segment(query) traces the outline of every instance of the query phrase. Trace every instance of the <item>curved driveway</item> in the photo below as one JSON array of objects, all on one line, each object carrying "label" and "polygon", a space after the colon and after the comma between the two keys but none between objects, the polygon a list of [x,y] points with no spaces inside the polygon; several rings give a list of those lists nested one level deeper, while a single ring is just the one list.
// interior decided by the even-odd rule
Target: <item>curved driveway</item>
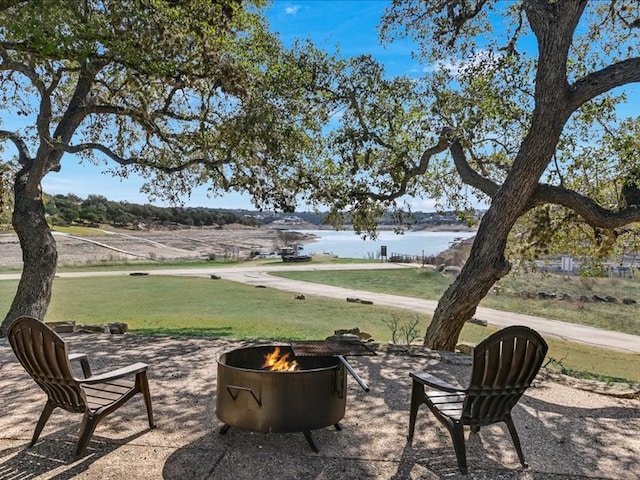
[{"label": "curved driveway", "polygon": [[[209,276],[216,275],[223,279],[253,285],[262,285],[267,287],[309,295],[314,295],[335,298],[345,298],[350,297],[373,301],[375,304],[432,314],[437,305],[437,301],[357,290],[283,278],[270,275],[272,271],[301,270],[305,271],[322,270],[385,269],[396,268],[416,268],[412,266],[388,263],[380,264],[312,264],[236,267],[221,267],[182,269],[169,269],[149,270],[149,274],[160,275]],[[475,315],[477,319],[486,320],[489,325],[501,328],[509,325],[518,324],[526,325],[543,334],[564,340],[632,353],[640,354],[640,336],[633,335],[538,317],[479,307]],[[105,271],[101,272],[61,272],[56,275],[63,278],[128,275],[132,271]],[[0,274],[0,279],[19,279],[19,274]]]}]

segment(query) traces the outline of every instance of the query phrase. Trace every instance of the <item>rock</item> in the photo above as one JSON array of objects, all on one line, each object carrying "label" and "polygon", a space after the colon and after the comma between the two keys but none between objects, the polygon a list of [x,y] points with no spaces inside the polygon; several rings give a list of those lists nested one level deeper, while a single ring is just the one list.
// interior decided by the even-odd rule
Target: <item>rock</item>
[{"label": "rock", "polygon": [[266,290],[267,286],[263,285],[256,285],[255,288],[265,288]]},{"label": "rock", "polygon": [[456,345],[456,350],[461,353],[466,355],[470,355],[473,353],[475,346],[476,345],[468,342],[460,342],[460,343]]},{"label": "rock", "polygon": [[76,328],[76,321],[58,321],[56,322],[46,322],[44,323],[57,333],[73,333]]},{"label": "rock", "polygon": [[594,302],[607,303],[608,301],[606,298],[595,294],[591,297]]},{"label": "rock", "polygon": [[612,303],[617,303],[618,301],[616,297],[611,296],[607,295],[605,298],[607,302]]},{"label": "rock", "polygon": [[221,277],[219,275],[213,274],[209,276],[211,277],[209,278],[217,280],[221,279]]},{"label": "rock", "polygon": [[452,266],[446,266],[442,269],[442,273],[448,275],[456,276],[460,273],[461,269],[461,267],[450,265]]},{"label": "rock", "polygon": [[110,333],[106,327],[107,326],[101,325],[79,325],[76,330],[77,332],[84,333]]},{"label": "rock", "polygon": [[359,303],[361,299],[352,297],[347,297],[346,300],[348,302],[355,303]]},{"label": "rock", "polygon": [[150,274],[147,272],[132,272],[128,275],[133,276],[145,276]]},{"label": "rock", "polygon": [[626,297],[622,299],[623,303],[623,304],[628,305],[633,305],[637,303],[637,301],[636,300],[631,298]]},{"label": "rock", "polygon": [[298,294],[293,297],[297,300],[305,300],[306,298],[304,294]]},{"label": "rock", "polygon": [[339,329],[334,331],[334,335],[354,335],[359,336],[361,330],[357,327],[355,327],[351,329]]},{"label": "rock", "polygon": [[128,325],[127,323],[119,322],[115,322],[111,323],[107,323],[106,326],[110,334],[123,334],[127,332],[128,330]]},{"label": "rock", "polygon": [[486,320],[480,319],[473,317],[466,322],[471,323],[476,324],[481,326],[486,327],[488,323],[487,322]]},{"label": "rock", "polygon": [[541,291],[537,295],[539,299],[556,299],[557,297],[555,294]]},{"label": "rock", "polygon": [[373,301],[367,300],[360,300],[360,303],[363,304],[372,305],[373,303]]}]

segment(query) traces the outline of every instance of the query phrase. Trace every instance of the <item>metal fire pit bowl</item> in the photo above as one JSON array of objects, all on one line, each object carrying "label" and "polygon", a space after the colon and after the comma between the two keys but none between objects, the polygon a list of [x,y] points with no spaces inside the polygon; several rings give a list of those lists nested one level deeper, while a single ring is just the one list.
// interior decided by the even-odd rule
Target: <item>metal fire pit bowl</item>
[{"label": "metal fire pit bowl", "polygon": [[[220,431],[223,435],[231,426],[258,432],[303,432],[313,450],[317,452],[310,431],[333,425],[340,430],[338,422],[344,417],[346,401],[346,372],[344,366],[337,357],[294,357],[292,347],[285,345],[269,345],[236,349],[222,354],[218,358],[216,415],[225,424]],[[287,353],[299,363],[300,371],[271,371],[262,369],[265,357],[278,346],[283,354]]]}]

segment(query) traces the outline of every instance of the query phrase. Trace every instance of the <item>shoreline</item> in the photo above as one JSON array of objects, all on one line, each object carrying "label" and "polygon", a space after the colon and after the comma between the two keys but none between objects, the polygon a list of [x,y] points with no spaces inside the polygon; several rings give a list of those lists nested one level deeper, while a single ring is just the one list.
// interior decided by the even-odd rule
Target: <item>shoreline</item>
[{"label": "shoreline", "polygon": [[[255,251],[274,253],[280,248],[295,243],[312,244],[318,241],[323,231],[353,231],[349,228],[338,230],[331,228],[318,228],[305,223],[295,225],[271,225],[258,227],[232,226],[223,228],[191,227],[178,229],[144,230],[103,229],[98,235],[86,236],[57,233],[55,237],[58,250],[58,266],[86,265],[113,262],[144,260],[154,261],[207,258],[212,260],[218,258],[245,258]],[[0,268],[20,268],[22,264],[22,253],[17,235],[13,233],[1,233],[0,238]],[[470,232],[476,230],[463,226],[438,226],[430,228],[414,228],[408,231],[423,231]],[[384,232],[394,230],[390,227],[382,226],[379,231]],[[302,230],[319,232],[320,236],[312,233],[301,233]]]}]

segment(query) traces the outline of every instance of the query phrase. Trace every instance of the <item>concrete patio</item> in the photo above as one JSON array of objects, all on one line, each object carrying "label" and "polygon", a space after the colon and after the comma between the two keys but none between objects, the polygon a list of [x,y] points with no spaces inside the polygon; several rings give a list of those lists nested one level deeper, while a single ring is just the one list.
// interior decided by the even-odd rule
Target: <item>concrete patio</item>
[{"label": "concrete patio", "polygon": [[329,427],[312,432],[320,453],[311,451],[302,433],[280,434],[255,433],[232,428],[226,435],[219,434],[221,423],[215,416],[217,355],[248,343],[221,340],[147,337],[132,335],[77,334],[66,336],[71,351],[88,353],[95,373],[141,361],[148,363],[151,393],[158,428],[149,431],[141,395],[111,415],[98,426],[84,458],[72,461],[80,417],[55,410],[35,447],[26,449],[46,397],[16,361],[6,341],[0,342],[0,382],[3,400],[0,404],[0,480],[85,478],[90,479],[352,479],[607,479],[640,478],[640,400],[603,395],[565,385],[556,377],[543,373],[512,412],[530,468],[522,470],[505,426],[489,426],[466,441],[470,475],[460,476],[448,432],[422,406],[413,445],[406,444],[411,382],[408,375],[411,370],[424,369],[453,381],[463,381],[471,359],[463,356],[414,355],[381,353],[373,357],[350,357],[350,362],[372,389],[366,394],[349,376],[347,405],[341,432]]}]

